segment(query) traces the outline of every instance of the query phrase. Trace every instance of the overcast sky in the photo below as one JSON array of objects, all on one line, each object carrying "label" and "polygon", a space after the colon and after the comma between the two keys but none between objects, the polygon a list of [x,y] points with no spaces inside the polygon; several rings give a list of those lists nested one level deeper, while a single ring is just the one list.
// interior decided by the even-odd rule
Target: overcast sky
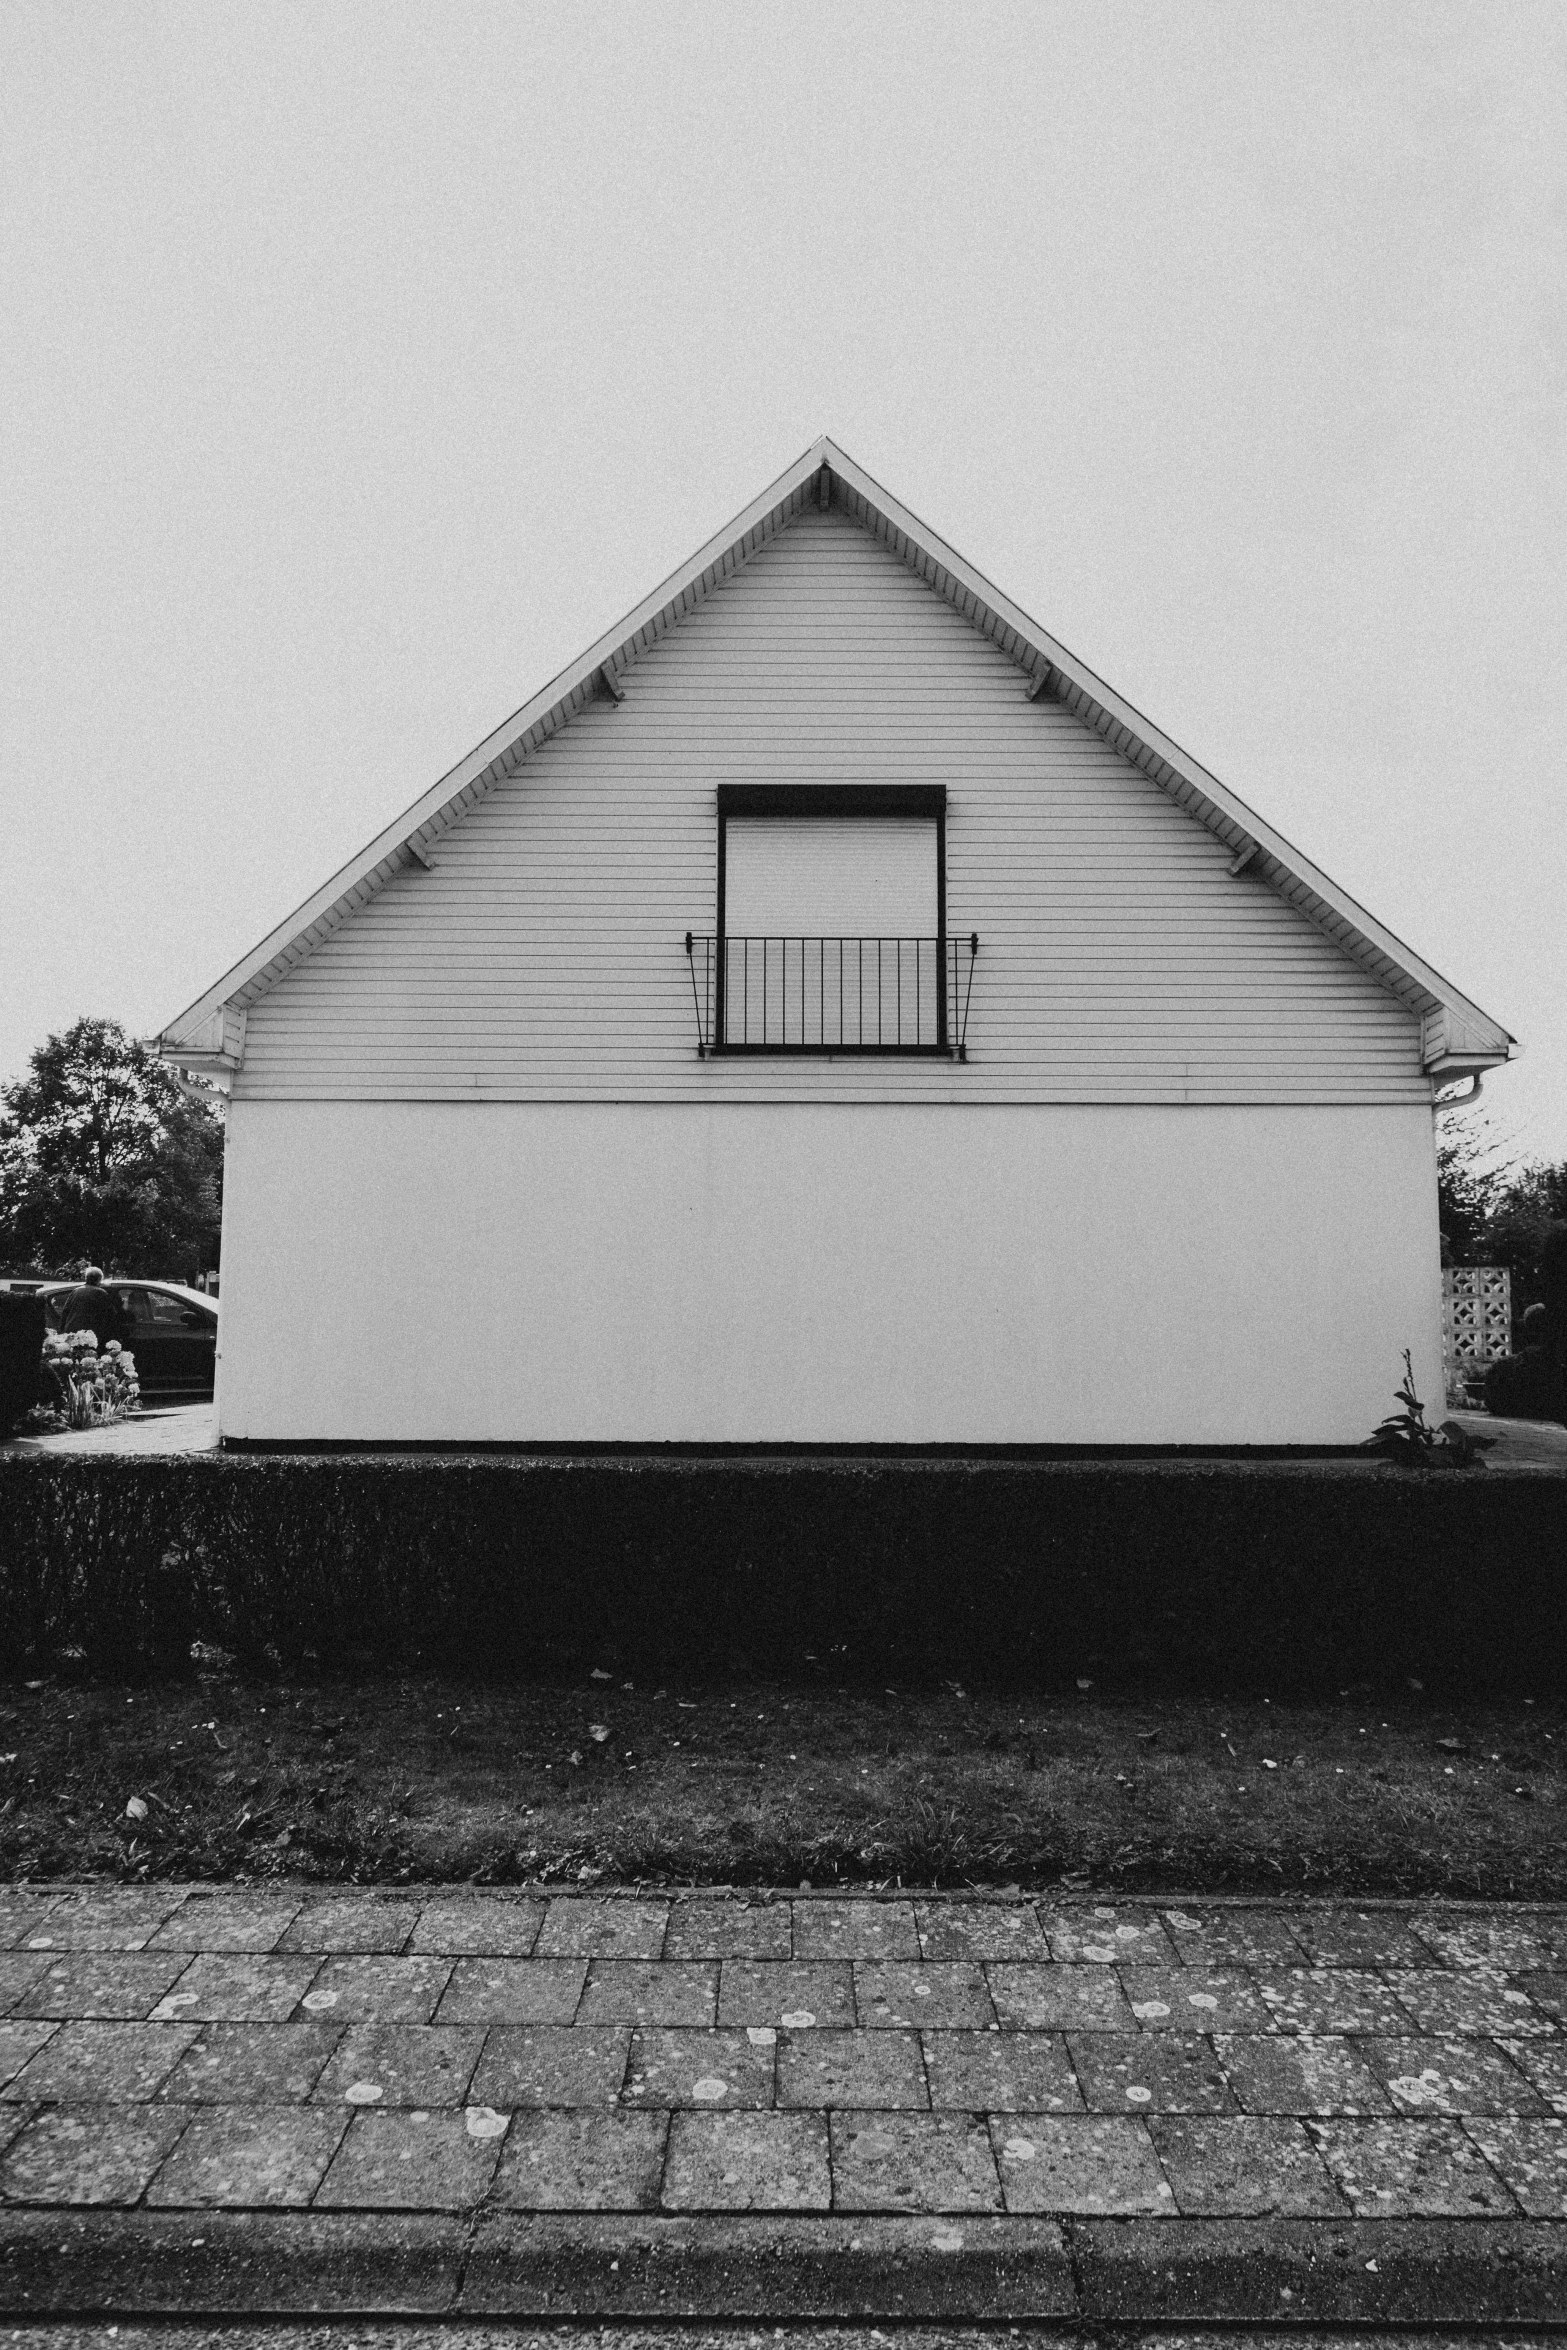
[{"label": "overcast sky", "polygon": [[1486,1088],[1519,1149],[1567,1156],[1567,809],[1563,789],[1567,152],[1567,7],[1562,0],[1068,0],[934,6],[321,0],[299,5],[5,0],[0,10],[0,210],[4,237],[0,1076],[81,1011],[157,1028],[824,432],[1523,1041],[1525,1057]]}]

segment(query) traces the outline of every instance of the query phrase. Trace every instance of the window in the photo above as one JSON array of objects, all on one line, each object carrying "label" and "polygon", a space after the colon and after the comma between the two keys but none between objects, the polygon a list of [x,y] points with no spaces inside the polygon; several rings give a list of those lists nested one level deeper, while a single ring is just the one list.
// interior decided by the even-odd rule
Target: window
[{"label": "window", "polygon": [[938,787],[731,787],[718,794],[718,928],[712,947],[712,1038],[723,1051],[945,1051],[947,1043],[944,840],[946,794]]},{"label": "window", "polygon": [[186,1326],[192,1311],[187,1302],[168,1293],[156,1290],[142,1292],[146,1320],[159,1326],[176,1328]]}]

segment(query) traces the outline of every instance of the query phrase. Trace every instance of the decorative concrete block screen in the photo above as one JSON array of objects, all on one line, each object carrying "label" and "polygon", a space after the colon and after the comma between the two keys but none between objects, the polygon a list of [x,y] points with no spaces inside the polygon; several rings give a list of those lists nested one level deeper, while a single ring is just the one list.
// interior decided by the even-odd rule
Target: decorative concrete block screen
[{"label": "decorative concrete block screen", "polygon": [[1511,1352],[1510,1274],[1505,1267],[1455,1267],[1443,1271],[1443,1332],[1444,1366],[1449,1404],[1466,1402],[1466,1382],[1482,1373],[1486,1366]]}]

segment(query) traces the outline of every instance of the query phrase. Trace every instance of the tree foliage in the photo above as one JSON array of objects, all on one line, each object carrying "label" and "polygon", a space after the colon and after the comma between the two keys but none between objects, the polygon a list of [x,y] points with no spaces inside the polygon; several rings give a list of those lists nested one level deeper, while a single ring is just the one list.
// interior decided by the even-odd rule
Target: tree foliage
[{"label": "tree foliage", "polygon": [[1541,1297],[1542,1258],[1552,1228],[1567,1223],[1567,1160],[1554,1164],[1505,1158],[1505,1147],[1484,1118],[1455,1107],[1442,1113],[1438,1131],[1439,1205],[1444,1265],[1502,1265],[1510,1271],[1515,1314]]},{"label": "tree foliage", "polygon": [[218,1265],[224,1135],[221,1098],[189,1089],[110,1018],[83,1018],[34,1049],[27,1074],[0,1088],[0,1258],[14,1269],[62,1274],[94,1261],[111,1274],[185,1280]]}]

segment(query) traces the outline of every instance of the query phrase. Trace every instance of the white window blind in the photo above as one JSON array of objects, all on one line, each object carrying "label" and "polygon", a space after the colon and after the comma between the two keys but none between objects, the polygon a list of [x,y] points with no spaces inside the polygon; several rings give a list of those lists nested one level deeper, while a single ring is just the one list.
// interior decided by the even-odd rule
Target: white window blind
[{"label": "white window blind", "polygon": [[937,827],[928,818],[810,818],[730,817],[726,826],[726,933],[731,937],[935,937],[937,932]]}]

